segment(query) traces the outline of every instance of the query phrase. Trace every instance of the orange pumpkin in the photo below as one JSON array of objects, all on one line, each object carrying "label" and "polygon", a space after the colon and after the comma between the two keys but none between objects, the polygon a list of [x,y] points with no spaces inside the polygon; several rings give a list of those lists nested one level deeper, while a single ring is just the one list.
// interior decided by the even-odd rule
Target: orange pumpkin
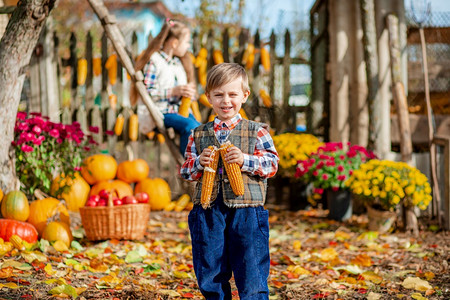
[{"label": "orange pumpkin", "polygon": [[59,240],[63,242],[68,246],[66,247],[70,247],[73,237],[69,225],[64,222],[56,221],[52,222],[50,222],[45,228],[42,235],[42,238],[49,241],[49,242],[53,242]]},{"label": "orange pumpkin", "polygon": [[0,191],[0,204],[3,198],[4,194],[1,188]]},{"label": "orange pumpkin", "polygon": [[165,208],[171,201],[171,193],[170,188],[168,184],[164,179],[160,178],[156,178],[152,179],[151,178],[147,178],[139,182],[138,182],[135,188],[135,194],[142,192],[146,192],[149,196],[149,203],[152,210],[161,210]]},{"label": "orange pumpkin", "polygon": [[128,158],[129,160],[122,162],[118,165],[117,178],[124,181],[128,183],[137,182],[147,178],[149,171],[149,167],[146,161],[142,159],[133,159],[133,153],[131,147],[127,146]]},{"label": "orange pumpkin", "polygon": [[[51,195],[55,197],[62,198],[66,201],[67,207],[69,211],[78,212],[80,207],[83,207],[85,204],[89,195],[90,187],[88,183],[81,177],[79,173],[75,173],[75,178],[65,178],[64,175],[59,176],[53,180],[51,187]],[[66,188],[61,194],[60,188]]]},{"label": "orange pumpkin", "polygon": [[126,196],[133,195],[133,190],[131,186],[127,183],[121,180],[117,179],[115,180],[103,181],[99,182],[93,186],[92,187],[89,196],[96,195],[98,195],[100,191],[104,189],[105,190],[112,192],[117,191],[118,197],[121,199]]},{"label": "orange pumpkin", "polygon": [[92,185],[98,182],[113,179],[115,178],[117,171],[117,163],[115,159],[111,155],[101,154],[97,154],[89,157],[84,160],[82,168],[81,173],[84,179],[91,185]]},{"label": "orange pumpkin", "polygon": [[0,219],[0,238],[7,242],[14,235],[18,236],[29,243],[35,243],[38,238],[38,233],[36,229],[32,224],[25,222],[15,220],[7,219]]},{"label": "orange pumpkin", "polygon": [[58,212],[61,221],[69,225],[70,225],[70,217],[67,209],[62,202],[54,198],[48,198],[41,199],[31,202],[30,207],[30,214],[27,222],[32,224],[37,230],[40,236],[43,232],[47,224],[47,220],[54,217]]},{"label": "orange pumpkin", "polygon": [[29,206],[28,200],[26,196],[23,192],[16,190],[18,191],[12,191],[6,194],[1,204],[1,212],[4,218],[9,219],[20,221],[25,221],[28,219],[30,211]]}]

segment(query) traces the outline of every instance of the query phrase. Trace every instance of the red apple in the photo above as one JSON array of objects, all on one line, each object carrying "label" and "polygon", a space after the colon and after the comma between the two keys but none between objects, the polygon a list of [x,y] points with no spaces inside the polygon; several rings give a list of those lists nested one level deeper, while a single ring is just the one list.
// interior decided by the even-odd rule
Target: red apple
[{"label": "red apple", "polygon": [[131,195],[129,195],[122,198],[123,205],[124,204],[136,204],[138,203],[137,199],[133,196]]},{"label": "red apple", "polygon": [[139,203],[148,203],[149,199],[149,195],[145,192],[141,192],[134,195],[134,196],[138,202]]},{"label": "red apple", "polygon": [[97,206],[107,206],[107,200],[103,199],[100,199],[98,203],[97,202]]},{"label": "red apple", "polygon": [[98,195],[91,195],[88,199],[88,201],[92,201],[96,202],[96,203],[100,201],[101,197]]},{"label": "red apple", "polygon": [[113,200],[114,207],[115,206],[119,206],[123,205],[123,201],[121,199],[117,198]]},{"label": "red apple", "polygon": [[92,207],[96,207],[98,202],[90,199],[86,202],[85,206]]},{"label": "red apple", "polygon": [[109,194],[110,194],[108,190],[103,189],[99,191],[99,194],[98,194],[100,198],[105,199],[107,200],[109,196]]}]

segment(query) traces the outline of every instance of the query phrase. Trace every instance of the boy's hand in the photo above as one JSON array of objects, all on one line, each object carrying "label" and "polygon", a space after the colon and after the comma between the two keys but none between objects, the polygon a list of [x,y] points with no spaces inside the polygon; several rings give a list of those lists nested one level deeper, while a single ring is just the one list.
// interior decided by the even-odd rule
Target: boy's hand
[{"label": "boy's hand", "polygon": [[228,148],[225,157],[225,161],[230,164],[232,163],[236,163],[241,167],[243,166],[244,158],[242,151],[237,147],[235,146],[231,146],[233,147]]},{"label": "boy's hand", "polygon": [[212,154],[212,150],[208,148],[205,148],[202,152],[199,157],[199,163],[204,167],[209,165],[212,161],[211,154]]}]

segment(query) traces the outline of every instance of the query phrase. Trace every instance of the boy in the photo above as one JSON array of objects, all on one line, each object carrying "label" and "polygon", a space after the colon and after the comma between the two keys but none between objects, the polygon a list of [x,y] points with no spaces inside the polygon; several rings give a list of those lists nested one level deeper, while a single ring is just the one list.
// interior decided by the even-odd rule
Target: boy
[{"label": "boy", "polygon": [[[264,209],[268,177],[274,176],[278,168],[279,158],[266,125],[243,119],[239,113],[242,104],[246,102],[250,93],[247,74],[242,66],[232,63],[223,63],[213,67],[208,73],[205,93],[217,116],[214,121],[201,125],[194,130],[189,139],[185,154],[186,160],[179,172],[184,179],[197,182],[193,197],[194,207],[190,213],[188,219],[191,236],[194,268],[201,292],[208,299],[232,299],[229,281],[233,272],[240,299],[268,299],[269,293],[267,281],[270,267],[268,211]],[[214,188],[210,207],[205,209],[200,205],[201,193],[201,180],[204,168],[211,162],[211,150],[207,147],[213,145],[217,147],[229,140],[234,146],[229,149],[224,158],[229,163],[236,163],[240,166],[244,182],[244,195],[236,196],[232,190],[221,159],[216,172]]]}]

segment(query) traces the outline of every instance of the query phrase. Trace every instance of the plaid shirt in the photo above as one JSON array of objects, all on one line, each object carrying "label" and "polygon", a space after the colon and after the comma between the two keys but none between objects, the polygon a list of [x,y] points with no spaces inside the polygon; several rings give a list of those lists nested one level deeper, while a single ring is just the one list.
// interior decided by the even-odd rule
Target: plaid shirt
[{"label": "plaid shirt", "polygon": [[182,97],[172,97],[170,91],[174,86],[186,84],[186,74],[179,58],[175,57],[170,58],[167,54],[162,51],[153,54],[149,62],[145,67],[144,72],[144,83],[148,92],[162,113],[177,113],[179,108],[179,102]]},{"label": "plaid shirt", "polygon": [[[265,128],[261,127],[257,134],[258,137],[254,153],[250,154],[243,153],[244,159],[243,165],[240,170],[243,172],[247,172],[253,175],[257,175],[264,178],[268,178],[274,176],[278,169],[279,158],[272,139],[269,133]],[[185,154],[186,159],[180,170],[180,174],[185,180],[195,181],[201,179],[203,168],[199,161],[199,153],[197,153],[195,142],[192,134],[190,135]],[[214,131],[220,144],[222,144],[227,140],[230,133],[242,119],[241,115],[238,114],[230,120],[223,122],[216,117],[214,120]]]}]

